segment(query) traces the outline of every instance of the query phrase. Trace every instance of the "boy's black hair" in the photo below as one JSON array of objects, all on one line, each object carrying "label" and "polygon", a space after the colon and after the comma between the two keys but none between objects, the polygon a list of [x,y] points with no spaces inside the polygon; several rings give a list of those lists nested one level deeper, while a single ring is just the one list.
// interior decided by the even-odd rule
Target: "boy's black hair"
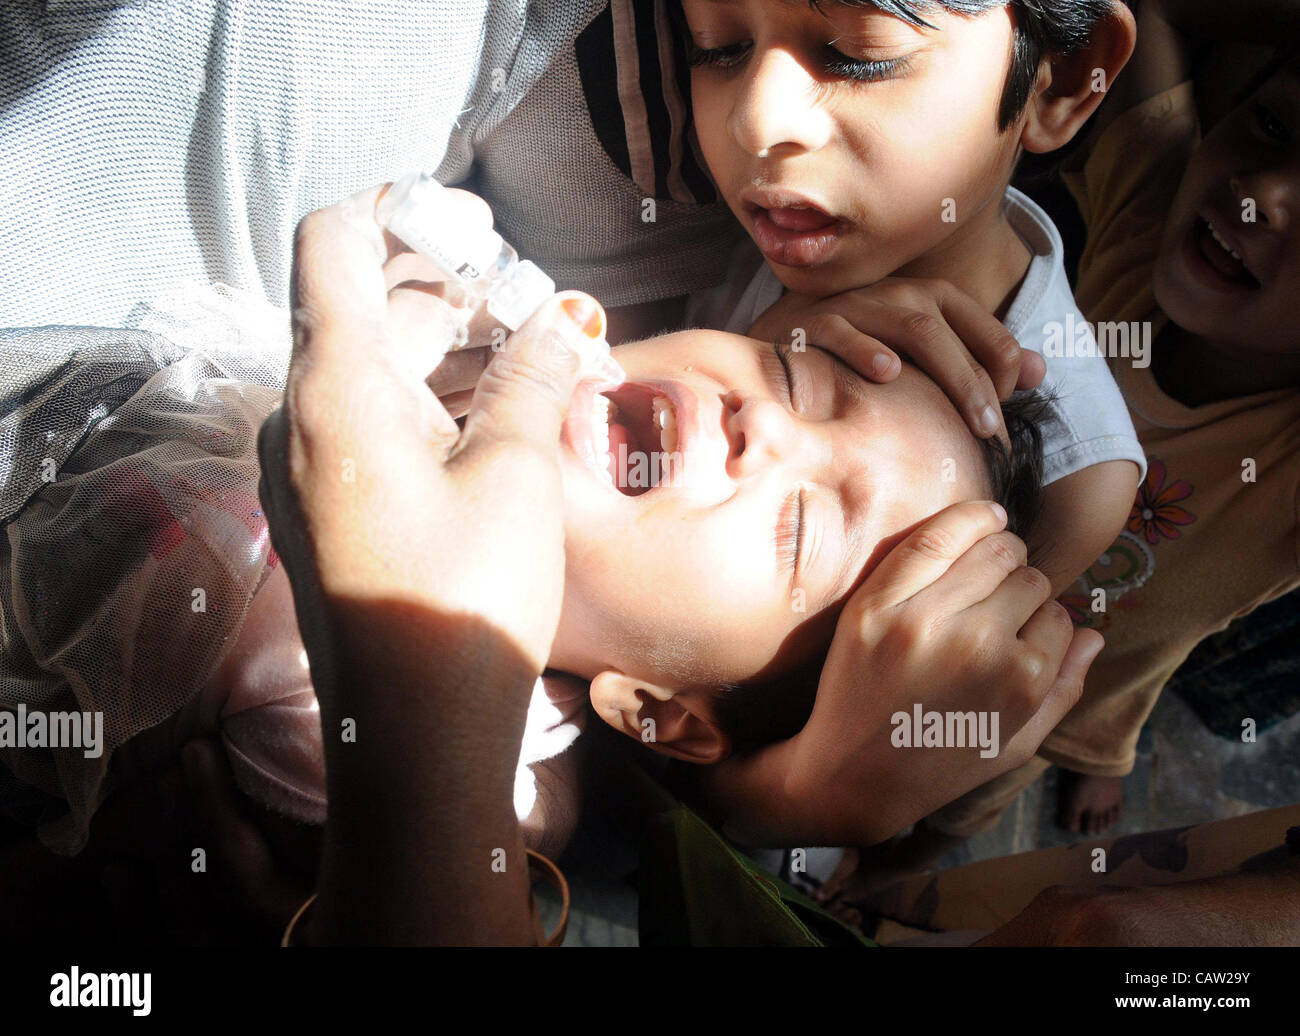
[{"label": "boy's black hair", "polygon": [[1111,0],[809,0],[809,7],[820,12],[824,3],[850,7],[871,7],[921,28],[935,28],[923,18],[924,13],[937,7],[954,14],[973,15],[1008,6],[1013,14],[1014,28],[1011,67],[1005,84],[999,112],[998,131],[1005,131],[1023,112],[1037,78],[1039,63],[1045,54],[1070,54],[1083,48],[1088,42],[1094,25],[1112,9]]},{"label": "boy's black hair", "polygon": [[1232,107],[1236,107],[1243,103],[1261,89],[1265,84],[1289,65],[1293,71],[1300,75],[1300,42],[1286,41],[1275,46],[1270,57],[1247,81],[1232,98]]},{"label": "boy's black hair", "polygon": [[[1047,420],[1051,398],[1037,391],[1021,393],[1001,405],[1011,446],[1010,454],[997,437],[979,440],[991,485],[990,498],[1003,506],[1008,513],[1007,529],[1027,541],[1041,507],[1043,462],[1041,425]],[[825,653],[815,653],[814,657],[791,672],[773,680],[723,686],[712,702],[718,726],[731,737],[734,752],[744,753],[795,735],[810,717]]]}]

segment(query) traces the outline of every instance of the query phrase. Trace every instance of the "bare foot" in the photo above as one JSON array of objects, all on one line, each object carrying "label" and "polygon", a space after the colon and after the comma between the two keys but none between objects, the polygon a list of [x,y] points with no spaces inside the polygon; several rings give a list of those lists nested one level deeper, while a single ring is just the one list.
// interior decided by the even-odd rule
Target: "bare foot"
[{"label": "bare foot", "polygon": [[1067,830],[1086,835],[1101,835],[1121,818],[1123,800],[1122,778],[1090,776],[1063,769],[1059,773],[1057,823]]}]

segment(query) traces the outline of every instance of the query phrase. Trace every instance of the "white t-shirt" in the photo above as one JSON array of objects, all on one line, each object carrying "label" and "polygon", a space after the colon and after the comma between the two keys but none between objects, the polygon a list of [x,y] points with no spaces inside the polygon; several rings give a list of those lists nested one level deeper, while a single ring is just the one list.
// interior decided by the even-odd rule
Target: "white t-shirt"
[{"label": "white t-shirt", "polygon": [[[1048,420],[1042,425],[1045,485],[1090,466],[1110,460],[1132,460],[1146,477],[1146,460],[1120,392],[1072,294],[1062,260],[1063,247],[1058,231],[1045,212],[1022,192],[1008,186],[1005,201],[1008,220],[1033,254],[1030,267],[1003,322],[1022,347],[1044,355],[1048,371],[1039,390],[1055,395]],[[761,314],[781,297],[785,289],[751,240],[746,240],[734,252],[728,278],[722,285],[694,293],[689,299],[685,318],[688,326],[716,328],[745,335]]]}]

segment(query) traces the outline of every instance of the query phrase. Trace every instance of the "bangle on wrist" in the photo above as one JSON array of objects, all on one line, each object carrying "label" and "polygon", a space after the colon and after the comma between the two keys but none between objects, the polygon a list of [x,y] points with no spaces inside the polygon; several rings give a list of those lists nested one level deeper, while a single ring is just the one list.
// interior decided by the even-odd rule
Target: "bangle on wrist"
[{"label": "bangle on wrist", "polygon": [[[555,947],[561,945],[566,932],[570,909],[570,890],[564,875],[553,861],[531,849],[525,849],[530,871],[554,887],[561,897],[561,916],[554,932],[547,937],[537,905],[530,888],[529,899],[529,908],[535,936],[540,947]],[[318,897],[314,892],[297,910],[286,927],[279,945],[283,948],[292,948],[296,945],[293,940],[294,929]]]}]

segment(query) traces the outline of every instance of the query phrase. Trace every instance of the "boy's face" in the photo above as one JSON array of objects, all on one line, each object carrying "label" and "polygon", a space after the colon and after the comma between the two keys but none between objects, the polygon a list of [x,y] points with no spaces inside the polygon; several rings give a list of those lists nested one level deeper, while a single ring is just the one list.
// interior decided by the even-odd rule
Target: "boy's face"
[{"label": "boy's face", "polygon": [[[693,43],[692,99],[699,141],[711,173],[730,206],[787,288],[824,297],[899,273],[932,274],[942,269],[933,262],[975,228],[973,217],[998,204],[1017,153],[1018,132],[997,130],[999,106],[1009,72],[1013,22],[1006,7],[975,16],[954,16],[936,5],[924,15],[936,29],[920,29],[878,10],[841,7],[827,0],[824,14],[810,9],[805,0],[682,0]],[[790,205],[814,206],[814,211],[790,211]],[[908,265],[934,252],[923,266]]]},{"label": "boy's face", "polygon": [[1295,320],[1296,287],[1300,284],[1300,76],[1294,64],[1276,74],[1213,128],[1192,156],[1172,206],[1153,277],[1158,304],[1178,326],[1197,335],[1254,353],[1297,353],[1300,349]]},{"label": "boy's face", "polygon": [[[871,384],[820,348],[796,352],[719,331],[685,331],[617,348],[630,382],[614,392],[607,434],[590,382],[578,387],[563,428],[561,462],[565,494],[567,560],[564,608],[551,664],[586,677],[607,668],[679,689],[739,682],[793,664],[826,643],[829,622],[848,593],[890,544],[885,541],[951,503],[988,494],[987,469],[976,441],[941,389],[910,365],[890,385]],[[638,458],[666,452],[673,456],[667,483],[645,490],[636,474]],[[672,411],[667,434],[652,419],[666,405]],[[607,436],[616,459],[610,465],[597,461]]]}]

